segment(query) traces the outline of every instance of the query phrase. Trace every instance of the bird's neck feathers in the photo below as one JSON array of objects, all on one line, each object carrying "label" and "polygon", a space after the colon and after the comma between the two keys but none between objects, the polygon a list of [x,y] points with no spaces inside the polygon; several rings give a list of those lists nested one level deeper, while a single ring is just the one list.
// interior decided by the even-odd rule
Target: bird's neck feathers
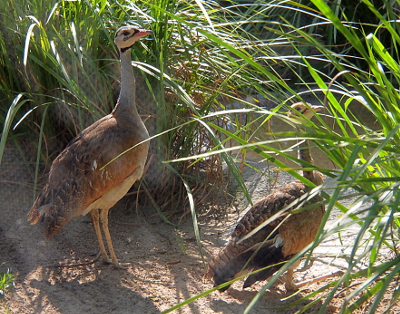
[{"label": "bird's neck feathers", "polygon": [[310,148],[308,140],[304,140],[299,146],[298,155],[298,159],[300,159],[311,163],[313,160],[311,156]]},{"label": "bird's neck feathers", "polygon": [[[313,160],[311,154],[308,140],[304,140],[300,145],[300,148],[298,152],[298,159],[303,160],[309,163],[313,163]],[[314,183],[316,183],[314,179],[314,171],[304,170],[303,171],[303,177],[307,178],[309,180]],[[308,166],[302,165],[302,166],[303,168]]]},{"label": "bird's neck feathers", "polygon": [[123,50],[125,51],[120,50],[121,70],[121,88],[119,97],[116,108],[114,110],[114,115],[120,112],[124,112],[129,111],[134,117],[139,117],[139,115],[136,106],[136,87],[133,69],[132,64],[131,53],[131,49]]}]

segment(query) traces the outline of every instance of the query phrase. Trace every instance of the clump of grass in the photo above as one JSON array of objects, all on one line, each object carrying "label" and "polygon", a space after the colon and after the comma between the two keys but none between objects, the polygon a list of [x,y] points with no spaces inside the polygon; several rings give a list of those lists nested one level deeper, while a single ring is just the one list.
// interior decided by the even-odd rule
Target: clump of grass
[{"label": "clump of grass", "polygon": [[0,272],[0,295],[5,295],[5,293],[11,289],[14,285],[14,280],[16,276],[17,275],[12,274],[10,269],[6,268],[8,269],[5,271]]}]

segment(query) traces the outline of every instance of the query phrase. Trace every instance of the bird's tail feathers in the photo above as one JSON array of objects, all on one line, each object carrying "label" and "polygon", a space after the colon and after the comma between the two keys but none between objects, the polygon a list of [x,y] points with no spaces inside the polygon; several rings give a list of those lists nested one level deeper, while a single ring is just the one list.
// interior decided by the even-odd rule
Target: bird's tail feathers
[{"label": "bird's tail feathers", "polygon": [[[241,259],[237,260],[238,250],[240,253],[240,248],[231,240],[219,253],[219,254],[212,259],[208,266],[208,270],[204,277],[206,279],[213,278],[214,282],[214,287],[231,280],[234,279],[237,274],[245,264],[241,262]],[[219,290],[221,292],[226,291],[229,287],[229,285]]]},{"label": "bird's tail feathers", "polygon": [[42,195],[37,199],[32,208],[28,214],[28,221],[32,224],[36,224],[39,222],[44,222],[46,226],[45,229],[45,235],[48,240],[61,229],[71,218],[68,211],[59,212],[52,202],[47,203],[48,199]]},{"label": "bird's tail feathers", "polygon": [[243,288],[247,288],[256,282],[259,281],[265,280],[272,276],[275,272],[279,270],[282,265],[280,263],[286,260],[282,252],[282,248],[280,245],[276,245],[276,241],[272,241],[263,245],[259,249],[255,254],[252,260],[252,265],[254,270],[265,268],[265,269],[254,274],[249,275],[246,279],[243,285]]},{"label": "bird's tail feathers", "polygon": [[[264,251],[271,246],[275,246],[273,240],[269,240],[263,243],[258,243],[247,249],[233,242],[229,242],[210,263],[206,274],[204,278],[214,278],[214,287],[233,279],[246,273],[259,268],[258,266],[261,254],[264,254]],[[219,290],[222,292],[229,288],[229,285]]]},{"label": "bird's tail feathers", "polygon": [[38,223],[40,219],[42,219],[49,211],[51,207],[51,204],[46,204],[39,207],[35,207],[35,205],[28,214],[28,220],[32,225]]}]

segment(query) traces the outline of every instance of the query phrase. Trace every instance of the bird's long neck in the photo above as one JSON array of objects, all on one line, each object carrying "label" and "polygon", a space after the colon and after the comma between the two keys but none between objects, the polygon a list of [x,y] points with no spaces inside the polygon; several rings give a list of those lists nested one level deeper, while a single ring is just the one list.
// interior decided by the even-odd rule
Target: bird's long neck
[{"label": "bird's long neck", "polygon": [[[308,140],[304,140],[300,145],[298,153],[298,159],[303,160],[309,163],[313,163],[313,161],[310,150],[310,144]],[[307,178],[307,179],[316,184],[318,183],[316,182],[315,181],[315,176],[314,171],[304,170],[304,168],[308,166],[302,164],[303,172],[303,177]]]},{"label": "bird's long neck", "polygon": [[127,112],[134,117],[140,119],[136,106],[136,90],[135,81],[132,64],[131,55],[131,49],[128,49],[124,51],[120,50],[121,70],[121,88],[119,98],[116,106],[113,112],[116,116],[121,113]]}]

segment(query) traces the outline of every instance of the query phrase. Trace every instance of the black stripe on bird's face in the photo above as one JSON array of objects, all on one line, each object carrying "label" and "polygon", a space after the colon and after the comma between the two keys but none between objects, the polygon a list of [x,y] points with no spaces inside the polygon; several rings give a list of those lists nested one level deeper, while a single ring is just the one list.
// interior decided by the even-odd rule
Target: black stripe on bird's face
[{"label": "black stripe on bird's face", "polygon": [[133,32],[129,32],[128,30],[124,30],[122,33],[122,34],[124,37],[123,41],[125,42],[129,40],[138,33],[139,33],[139,29],[134,29]]}]

